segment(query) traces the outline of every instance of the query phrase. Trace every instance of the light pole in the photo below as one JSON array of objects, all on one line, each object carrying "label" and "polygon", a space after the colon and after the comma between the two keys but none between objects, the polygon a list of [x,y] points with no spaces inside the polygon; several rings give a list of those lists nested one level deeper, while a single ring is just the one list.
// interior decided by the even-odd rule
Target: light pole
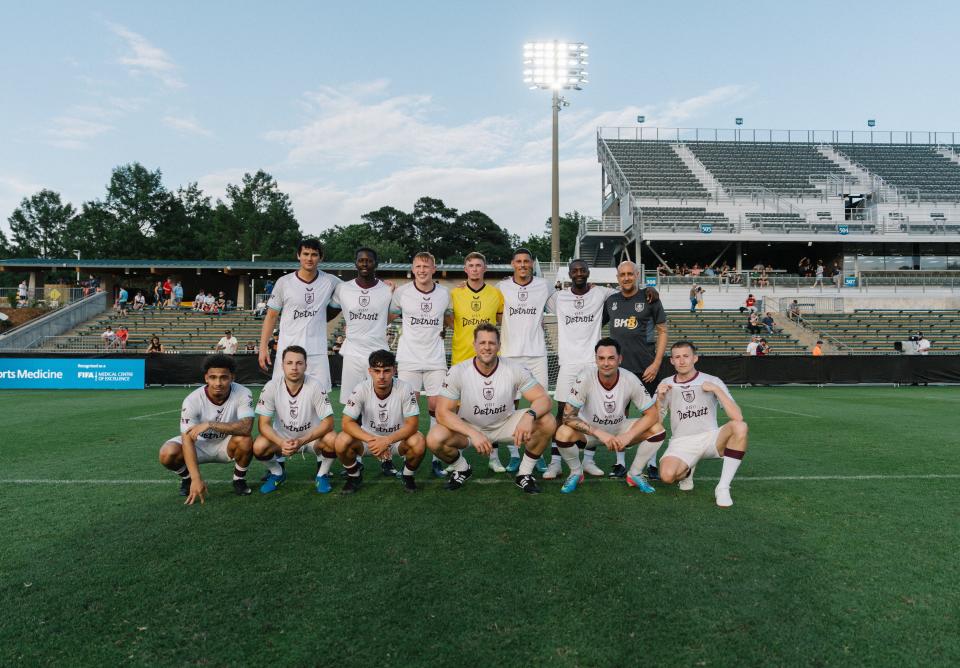
[{"label": "light pole", "polygon": [[559,112],[562,106],[569,106],[568,102],[558,94],[563,90],[581,90],[587,82],[587,46],[580,42],[561,42],[555,41],[529,42],[523,45],[524,82],[532,89],[552,90],[552,205],[551,228],[551,262],[560,263],[559,226],[559,146],[558,135]]},{"label": "light pole", "polygon": [[[251,288],[251,296],[250,298],[251,310],[254,310],[256,307],[255,290],[255,279],[251,270],[251,280],[250,284]],[[261,256],[263,254],[257,254],[255,253],[251,255],[251,263],[255,262],[257,257]]]}]

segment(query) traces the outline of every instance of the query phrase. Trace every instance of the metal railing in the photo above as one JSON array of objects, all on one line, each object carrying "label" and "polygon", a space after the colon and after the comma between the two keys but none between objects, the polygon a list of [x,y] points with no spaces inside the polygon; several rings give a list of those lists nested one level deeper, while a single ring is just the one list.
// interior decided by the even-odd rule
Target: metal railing
[{"label": "metal railing", "polygon": [[926,145],[932,146],[960,144],[960,131],[915,131],[814,130],[727,128],[663,128],[639,125],[630,127],[598,127],[598,139],[625,139],[673,142],[729,142],[831,144],[856,143]]},{"label": "metal railing", "polygon": [[68,303],[74,302],[92,293],[87,289],[68,286],[48,286],[26,291],[23,297],[18,287],[10,287],[0,288],[0,307],[6,307],[10,305],[12,296],[17,306],[47,308],[58,308]]}]

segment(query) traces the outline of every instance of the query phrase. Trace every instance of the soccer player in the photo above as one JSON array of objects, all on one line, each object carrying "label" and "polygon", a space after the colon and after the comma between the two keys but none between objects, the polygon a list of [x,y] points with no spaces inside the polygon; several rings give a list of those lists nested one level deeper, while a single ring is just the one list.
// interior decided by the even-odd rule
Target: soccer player
[{"label": "soccer player", "polygon": [[[461,451],[471,445],[482,455],[488,455],[499,440],[511,439],[516,446],[523,446],[525,451],[515,481],[524,493],[535,494],[540,492],[533,474],[534,466],[556,430],[556,422],[551,413],[551,401],[544,388],[537,383],[528,369],[499,358],[500,334],[496,326],[482,322],[473,330],[475,357],[455,365],[448,371],[437,405],[437,424],[427,435],[427,447],[453,468],[445,488],[452,491],[460,489],[473,472]],[[529,409],[515,410],[514,399],[518,391],[531,404]]]},{"label": "soccer player", "polygon": [[[414,256],[412,264],[413,281],[400,286],[394,291],[391,306],[391,318],[400,317],[402,325],[397,349],[398,377],[412,387],[415,392],[426,393],[431,428],[435,425],[436,398],[440,391],[447,370],[443,336],[445,318],[450,312],[450,291],[433,280],[436,267],[434,256],[428,252],[419,252]],[[432,464],[433,475],[443,478],[446,474],[440,460],[434,456]]]},{"label": "soccer player", "polygon": [[252,394],[247,388],[234,382],[236,363],[232,357],[220,353],[206,357],[203,364],[204,385],[190,393],[182,403],[180,422],[181,434],[165,442],[159,452],[160,463],[180,476],[180,495],[187,497],[185,503],[191,505],[198,500],[203,504],[207,486],[200,474],[199,465],[210,462],[234,463],[233,486],[235,494],[243,496],[252,493],[245,480],[253,449],[251,434],[254,412]]},{"label": "soccer player", "polygon": [[[635,444],[640,444],[627,479],[628,484],[646,493],[655,491],[643,477],[642,471],[650,455],[657,450],[665,437],[665,431],[659,420],[656,404],[637,376],[622,366],[621,345],[613,338],[603,337],[595,345],[596,368],[589,368],[578,377],[570,391],[565,405],[564,422],[557,430],[555,440],[571,472],[560,491],[566,495],[575,491],[584,478],[576,442],[581,435],[586,436],[588,446],[602,443],[610,450],[618,453]],[[644,415],[639,419],[629,419],[627,415],[631,403],[637,406]]]},{"label": "soccer player", "polygon": [[[453,325],[451,366],[472,358],[475,353],[473,336],[475,328],[482,323],[491,324],[498,323],[503,310],[503,296],[497,288],[486,284],[484,278],[486,267],[485,256],[478,252],[471,252],[465,257],[464,268],[467,278],[465,286],[451,289],[452,316],[448,322]],[[488,465],[493,472],[501,473],[506,470],[500,461],[495,447],[489,451]]]},{"label": "soccer player", "polygon": [[[297,256],[300,266],[298,270],[280,277],[273,287],[268,303],[268,308],[262,324],[259,348],[259,365],[265,371],[273,364],[273,378],[279,381],[283,378],[282,364],[278,365],[272,363],[270,341],[279,318],[280,330],[276,349],[283,350],[292,345],[298,345],[307,351],[307,364],[308,374],[318,381],[324,391],[330,391],[331,383],[327,350],[327,322],[339,315],[339,309],[330,307],[330,300],[336,287],[341,281],[336,277],[318,270],[317,266],[323,257],[323,247],[316,238],[303,238],[298,243]],[[284,458],[279,458],[280,467],[284,467]]]},{"label": "soccer player", "polygon": [[[559,367],[555,393],[558,420],[563,418],[564,405],[577,378],[582,374],[592,372],[595,366],[594,346],[600,338],[604,300],[614,291],[608,287],[589,285],[590,268],[583,259],[573,259],[568,266],[568,274],[572,284],[570,288],[555,292],[549,300],[548,307],[557,317],[558,355]],[[595,446],[585,446],[582,468],[588,475],[601,476],[605,473],[594,462]],[[550,463],[544,475],[544,479],[555,479],[561,472],[561,457],[559,446],[555,444]],[[586,439],[581,439],[581,443],[586,443]]]},{"label": "soccer player", "polygon": [[[672,345],[670,361],[676,371],[675,375],[663,379],[658,386],[657,395],[661,416],[669,415],[672,436],[660,461],[660,479],[667,483],[678,481],[680,490],[689,491],[693,489],[693,473],[700,459],[723,458],[720,480],[715,489],[715,497],[718,507],[730,507],[733,503],[730,493],[730,486],[746,451],[748,429],[739,407],[733,399],[723,381],[714,376],[697,371],[698,356],[695,345],[688,341],[678,341]],[[717,410],[718,402],[730,420],[720,428],[717,424]]]},{"label": "soccer player", "polygon": [[[543,326],[543,316],[549,299],[554,292],[554,287],[542,278],[533,276],[534,257],[527,248],[519,248],[514,252],[511,264],[514,270],[513,276],[498,283],[497,287],[503,297],[501,357],[529,369],[539,384],[544,388],[548,387],[547,351]],[[519,451],[515,445],[509,445],[510,459],[505,471],[512,473],[517,472],[520,462]],[[537,468],[542,471],[546,469],[541,460]]]},{"label": "soccer player", "polygon": [[[655,288],[638,289],[640,277],[636,264],[631,261],[624,261],[617,267],[617,277],[620,290],[607,297],[604,307],[604,323],[609,322],[609,335],[620,343],[623,354],[623,367],[641,378],[648,392],[652,397],[656,392],[657,376],[666,350],[668,335],[666,315]],[[616,464],[610,474],[611,477],[623,477],[627,474],[623,453],[618,453]],[[656,451],[648,463],[648,476],[652,479],[657,479]]]},{"label": "soccer player", "polygon": [[286,479],[285,469],[277,460],[276,455],[288,457],[299,452],[310,452],[316,456],[317,464],[315,487],[318,493],[330,492],[329,472],[335,459],[335,440],[333,412],[327,392],[315,379],[308,376],[308,353],[303,347],[294,345],[284,349],[281,355],[282,378],[269,380],[262,390],[257,406],[259,434],[253,444],[254,456],[265,463],[269,472],[259,491],[263,494],[274,492]]},{"label": "soccer player", "polygon": [[408,383],[396,378],[396,357],[388,350],[378,350],[370,354],[368,360],[368,380],[357,385],[345,404],[342,417],[342,431],[336,438],[336,452],[348,475],[341,494],[353,494],[362,484],[362,472],[359,458],[364,454],[371,454],[382,460],[390,458],[394,454],[399,454],[405,461],[400,479],[406,492],[416,492],[415,474],[425,454],[425,439],[418,430],[420,409],[416,393]]}]

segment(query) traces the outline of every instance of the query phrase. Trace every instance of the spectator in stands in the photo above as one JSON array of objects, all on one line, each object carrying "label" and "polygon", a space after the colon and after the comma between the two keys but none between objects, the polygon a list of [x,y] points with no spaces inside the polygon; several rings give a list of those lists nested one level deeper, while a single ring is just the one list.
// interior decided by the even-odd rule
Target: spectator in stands
[{"label": "spectator in stands", "polygon": [[798,275],[803,277],[804,276],[810,276],[810,259],[805,256],[799,260],[798,265]]},{"label": "spectator in stands", "polygon": [[717,273],[714,268],[713,266],[706,266],[703,272],[704,277],[705,276],[712,277],[717,275]]},{"label": "spectator in stands", "polygon": [[253,313],[255,319],[261,319],[265,317],[267,306],[266,302],[261,298],[257,303],[254,310],[254,315]]},{"label": "spectator in stands", "polygon": [[923,355],[928,355],[931,346],[931,342],[924,336],[922,332],[918,332],[916,345],[918,354]]},{"label": "spectator in stands", "polygon": [[128,316],[128,300],[129,298],[127,290],[120,286],[119,286],[117,299],[115,305],[116,311],[122,316]]},{"label": "spectator in stands", "polygon": [[28,290],[27,281],[23,279],[18,286],[17,297],[18,307],[22,308],[27,304],[28,300]]},{"label": "spectator in stands", "polygon": [[752,334],[759,334],[762,328],[757,315],[756,311],[750,311],[748,318],[747,330]]},{"label": "spectator in stands", "polygon": [[180,281],[176,281],[173,287],[173,295],[172,302],[171,306],[179,311],[180,305],[183,300],[184,293],[182,285]]},{"label": "spectator in stands", "polygon": [[136,311],[140,311],[144,309],[146,304],[146,300],[143,292],[138,290],[135,296],[134,301],[133,309]]},{"label": "spectator in stands", "polygon": [[272,279],[268,279],[264,286],[264,290],[267,295],[271,295],[274,287],[274,282]]},{"label": "spectator in stands", "polygon": [[154,308],[157,310],[161,310],[164,308],[164,304],[163,287],[162,282],[157,281],[153,289]]},{"label": "spectator in stands", "polygon": [[278,343],[279,329],[274,329],[272,336],[267,345],[269,351],[271,362],[271,368],[275,361],[278,350]]},{"label": "spectator in stands", "polygon": [[201,289],[196,296],[193,302],[193,310],[198,312],[202,311],[205,301],[205,293],[203,289]]},{"label": "spectator in stands", "polygon": [[800,307],[797,300],[795,298],[789,306],[787,314],[789,319],[794,321],[799,322],[800,318]]},{"label": "spectator in stands", "polygon": [[812,350],[812,356],[823,356],[822,344],[823,344],[822,340],[818,340]]},{"label": "spectator in stands", "polygon": [[218,314],[222,314],[226,309],[227,305],[224,293],[223,291],[219,291],[219,293],[215,303],[216,310]]},{"label": "spectator in stands", "polygon": [[236,354],[239,343],[237,338],[233,336],[231,330],[226,330],[224,336],[220,338],[215,347],[215,351],[218,352],[223,351],[225,354],[232,355]]},{"label": "spectator in stands", "polygon": [[212,292],[208,292],[204,297],[203,306],[203,313],[209,313],[214,312],[216,308],[216,299]]},{"label": "spectator in stands", "polygon": [[842,277],[842,270],[839,264],[835,262],[833,266],[832,275],[833,281],[838,290],[841,287]]},{"label": "spectator in stands", "polygon": [[248,354],[258,354],[259,351],[258,346],[256,341],[250,341],[246,344],[244,352]]},{"label": "spectator in stands", "polygon": [[689,291],[690,307],[690,312],[692,313],[696,312],[698,305],[702,307],[704,289],[697,284],[694,284]]},{"label": "spectator in stands", "polygon": [[690,270],[690,275],[695,277],[699,277],[702,273],[702,269],[699,264],[700,263],[695,263],[693,267]]},{"label": "spectator in stands", "polygon": [[751,356],[755,356],[759,342],[759,336],[753,335],[750,341],[746,347],[746,355]]},{"label": "spectator in stands", "polygon": [[332,352],[335,354],[339,354],[344,340],[344,338],[342,335],[338,335],[332,347]]},{"label": "spectator in stands", "polygon": [[770,345],[765,338],[759,338],[758,345],[756,351],[756,356],[765,356],[769,354],[771,349]]},{"label": "spectator in stands", "polygon": [[815,270],[815,280],[812,287],[823,286],[823,278],[825,269],[822,260],[818,260]]},{"label": "spectator in stands", "polygon": [[783,330],[775,330],[775,326],[776,324],[771,312],[767,312],[761,321],[768,334],[773,334]]},{"label": "spectator in stands", "polygon": [[125,350],[129,335],[129,331],[125,325],[121,325],[116,332],[116,336],[115,340],[117,348],[121,350]]},{"label": "spectator in stands", "polygon": [[169,308],[172,303],[172,298],[173,286],[170,276],[164,282],[162,286],[164,299],[164,307]]},{"label": "spectator in stands", "polygon": [[104,331],[101,335],[102,340],[106,349],[113,348],[115,344],[116,334],[113,330],[111,326],[107,325]]},{"label": "spectator in stands", "polygon": [[148,345],[146,353],[164,353],[164,348],[158,336],[154,334],[151,338]]},{"label": "spectator in stands", "polygon": [[753,294],[749,294],[745,301],[744,307],[739,308],[741,313],[746,312],[754,312],[756,309],[756,300]]},{"label": "spectator in stands", "polygon": [[759,287],[764,287],[764,288],[769,286],[769,276],[768,272],[766,268],[761,270],[759,275],[757,279],[757,283]]}]

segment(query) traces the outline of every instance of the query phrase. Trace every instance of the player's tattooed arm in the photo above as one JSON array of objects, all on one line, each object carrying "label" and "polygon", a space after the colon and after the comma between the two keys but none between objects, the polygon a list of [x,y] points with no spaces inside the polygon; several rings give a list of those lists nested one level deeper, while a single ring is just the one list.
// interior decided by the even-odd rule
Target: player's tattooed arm
[{"label": "player's tattooed arm", "polygon": [[578,417],[579,409],[568,402],[564,408],[563,423],[576,431],[590,436],[592,432],[592,427],[583,420]]},{"label": "player's tattooed arm", "polygon": [[209,427],[221,433],[230,435],[243,436],[248,436],[252,433],[253,417],[247,417],[234,422],[214,422],[208,423]]}]

